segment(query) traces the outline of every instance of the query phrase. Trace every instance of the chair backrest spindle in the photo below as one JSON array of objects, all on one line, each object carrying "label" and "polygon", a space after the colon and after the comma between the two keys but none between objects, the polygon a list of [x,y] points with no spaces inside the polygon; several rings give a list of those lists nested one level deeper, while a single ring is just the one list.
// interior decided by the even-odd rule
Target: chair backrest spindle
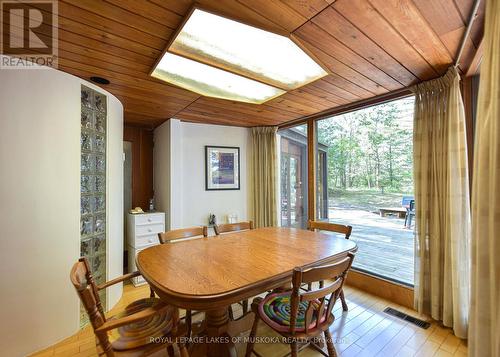
[{"label": "chair backrest spindle", "polygon": [[[305,302],[307,305],[304,315],[304,326],[306,334],[312,328],[319,328],[323,324],[328,324],[332,322],[328,320],[333,317],[332,313],[333,307],[339,297],[348,272],[352,264],[354,257],[350,252],[346,257],[337,262],[332,264],[309,268],[295,268],[293,272],[292,284],[291,305],[290,333],[294,333],[300,304]],[[301,285],[315,282],[326,281],[333,281],[330,283],[324,283],[319,288],[304,292],[301,289]],[[313,325],[314,316],[317,319]]]},{"label": "chair backrest spindle", "polygon": [[[89,264],[86,258],[82,257],[73,267],[70,274],[70,279],[76,290],[84,307],[88,314],[90,322],[94,330],[103,325],[106,321],[106,319],[103,307],[99,297],[99,290],[92,276]],[[112,348],[106,333],[95,333],[103,350],[108,356],[113,355]]]}]

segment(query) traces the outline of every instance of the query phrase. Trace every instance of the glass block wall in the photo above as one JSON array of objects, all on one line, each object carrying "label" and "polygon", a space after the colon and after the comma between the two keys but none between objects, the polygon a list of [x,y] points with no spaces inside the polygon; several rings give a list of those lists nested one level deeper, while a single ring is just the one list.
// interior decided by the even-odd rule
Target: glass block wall
[{"label": "glass block wall", "polygon": [[[106,133],[107,115],[106,96],[100,93],[82,85],[81,91],[81,200],[80,210],[81,214],[80,224],[81,256],[87,258],[90,264],[94,278],[98,284],[105,282],[106,278]],[[88,322],[88,318],[82,307],[80,320],[82,326]],[[106,291],[102,290],[100,294],[101,301],[104,307],[106,306]]]}]

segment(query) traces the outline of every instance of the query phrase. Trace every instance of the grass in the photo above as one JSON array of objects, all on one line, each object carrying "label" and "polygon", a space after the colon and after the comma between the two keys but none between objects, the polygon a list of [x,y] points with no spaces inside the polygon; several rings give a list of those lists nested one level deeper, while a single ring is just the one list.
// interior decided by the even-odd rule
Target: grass
[{"label": "grass", "polygon": [[335,208],[354,209],[358,209],[373,212],[378,212],[378,209],[382,207],[400,207],[403,196],[413,196],[413,193],[403,193],[385,192],[383,193],[379,190],[375,190],[350,189],[346,190],[334,190],[329,193],[329,206]]}]

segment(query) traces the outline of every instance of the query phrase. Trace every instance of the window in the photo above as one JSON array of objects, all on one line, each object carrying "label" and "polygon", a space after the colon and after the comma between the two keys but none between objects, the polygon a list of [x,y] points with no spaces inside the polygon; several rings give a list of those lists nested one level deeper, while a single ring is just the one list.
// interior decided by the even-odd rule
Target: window
[{"label": "window", "polygon": [[278,132],[280,136],[280,196],[281,226],[287,227],[306,228],[308,211],[307,202],[307,194],[308,190],[307,181],[307,125],[301,125],[295,127],[282,130]]},{"label": "window", "polygon": [[318,165],[322,160],[327,162],[325,171],[321,165],[317,167],[317,199],[318,208],[327,207],[317,210],[317,218],[333,222],[353,226],[352,238],[358,245],[359,249],[353,267],[359,270],[409,285],[413,285],[414,235],[414,217],[409,211],[414,208],[413,189],[413,97],[409,97],[317,121],[318,149]]}]

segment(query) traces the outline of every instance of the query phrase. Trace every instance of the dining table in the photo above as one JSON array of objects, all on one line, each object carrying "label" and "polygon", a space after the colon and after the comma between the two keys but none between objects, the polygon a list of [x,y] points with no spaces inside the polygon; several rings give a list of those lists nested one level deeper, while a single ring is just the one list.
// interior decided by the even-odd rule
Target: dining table
[{"label": "dining table", "polygon": [[139,271],[162,301],[180,308],[205,312],[203,343],[193,344],[191,355],[226,356],[237,356],[233,338],[250,329],[254,318],[253,311],[236,320],[230,320],[228,310],[231,305],[291,283],[292,272],[295,267],[309,267],[333,263],[358,249],[355,242],[324,232],[282,227],[267,227],[214,236],[153,246],[140,251],[136,258],[136,264]]}]

